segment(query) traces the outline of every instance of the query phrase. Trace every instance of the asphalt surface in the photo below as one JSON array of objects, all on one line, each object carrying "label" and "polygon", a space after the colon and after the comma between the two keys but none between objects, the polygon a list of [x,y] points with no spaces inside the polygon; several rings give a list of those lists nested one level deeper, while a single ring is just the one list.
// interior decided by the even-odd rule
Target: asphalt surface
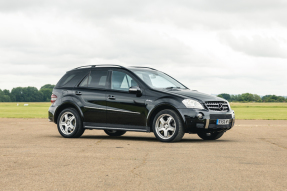
[{"label": "asphalt surface", "polygon": [[0,119],[0,190],[287,190],[287,121],[237,120],[234,128],[223,135],[221,139],[214,141],[203,141],[196,135],[186,134],[181,142],[175,143],[162,143],[157,141],[152,133],[143,133],[127,132],[124,136],[115,138],[107,136],[100,130],[87,130],[81,138],[75,139],[67,139],[60,137],[55,124],[49,122],[45,119]]}]

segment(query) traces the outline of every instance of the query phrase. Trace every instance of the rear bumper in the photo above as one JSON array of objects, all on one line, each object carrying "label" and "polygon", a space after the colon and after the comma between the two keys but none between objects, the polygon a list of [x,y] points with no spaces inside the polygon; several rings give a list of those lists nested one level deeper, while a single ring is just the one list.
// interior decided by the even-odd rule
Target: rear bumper
[{"label": "rear bumper", "polygon": [[[227,112],[220,112],[204,110],[184,109],[178,109],[181,114],[184,120],[185,130],[185,132],[190,133],[196,133],[201,131],[210,132],[214,132],[225,131],[229,130],[234,126],[235,122],[235,115],[233,110],[231,110]],[[225,125],[216,125],[217,119],[229,119],[229,124]],[[201,113],[203,117],[200,119],[196,116]]]},{"label": "rear bumper", "polygon": [[53,122],[56,123],[54,119],[54,115],[57,107],[53,105],[51,105],[48,111],[48,116],[49,122]]}]

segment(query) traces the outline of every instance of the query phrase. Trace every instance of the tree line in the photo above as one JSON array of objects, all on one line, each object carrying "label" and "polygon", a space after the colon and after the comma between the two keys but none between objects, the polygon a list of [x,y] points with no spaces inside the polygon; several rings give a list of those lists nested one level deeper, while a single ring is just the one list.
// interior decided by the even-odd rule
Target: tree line
[{"label": "tree line", "polygon": [[[3,90],[0,89],[0,102],[50,102],[51,98],[52,91],[55,85],[47,84],[43,86],[42,86],[39,91],[36,87],[19,87],[13,88],[10,93],[10,91],[5,89]],[[231,95],[226,93],[223,93],[216,96],[226,99],[230,102],[286,102],[287,98],[286,98],[282,96],[270,95],[266,95],[262,97],[256,94],[246,93],[235,95]]]},{"label": "tree line", "polygon": [[217,95],[217,96],[225,99],[230,102],[286,102],[287,100],[287,98],[283,97],[284,96],[268,95],[262,96],[262,97],[256,94],[246,93],[236,95],[232,95],[225,93],[224,93]]},{"label": "tree line", "polygon": [[52,91],[55,85],[47,84],[43,86],[42,86],[39,91],[36,87],[17,87],[12,89],[10,93],[10,91],[5,89],[3,90],[0,89],[0,102],[49,102],[51,101],[51,97]]}]

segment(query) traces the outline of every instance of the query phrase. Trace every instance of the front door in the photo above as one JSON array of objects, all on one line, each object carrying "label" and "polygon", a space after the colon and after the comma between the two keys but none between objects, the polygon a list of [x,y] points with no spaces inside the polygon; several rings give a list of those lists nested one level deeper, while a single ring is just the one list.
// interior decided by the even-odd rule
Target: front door
[{"label": "front door", "polygon": [[132,74],[128,74],[125,70],[115,69],[111,72],[110,89],[106,91],[107,111],[107,125],[114,127],[135,129],[136,130],[146,129],[146,117],[147,111],[145,103],[145,97],[147,96],[129,93],[129,88],[133,86],[139,87],[138,83],[133,79]]}]

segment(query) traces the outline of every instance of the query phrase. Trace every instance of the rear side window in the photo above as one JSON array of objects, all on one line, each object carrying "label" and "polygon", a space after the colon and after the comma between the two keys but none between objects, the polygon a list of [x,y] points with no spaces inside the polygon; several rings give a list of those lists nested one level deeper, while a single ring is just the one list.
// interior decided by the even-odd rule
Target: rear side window
[{"label": "rear side window", "polygon": [[56,88],[63,87],[74,87],[83,79],[86,74],[87,76],[88,71],[87,70],[85,71],[76,71],[68,72],[62,77],[58,83],[57,82]]},{"label": "rear side window", "polygon": [[79,87],[83,87],[100,88],[106,88],[107,80],[108,70],[92,70],[90,74],[80,83]]}]

